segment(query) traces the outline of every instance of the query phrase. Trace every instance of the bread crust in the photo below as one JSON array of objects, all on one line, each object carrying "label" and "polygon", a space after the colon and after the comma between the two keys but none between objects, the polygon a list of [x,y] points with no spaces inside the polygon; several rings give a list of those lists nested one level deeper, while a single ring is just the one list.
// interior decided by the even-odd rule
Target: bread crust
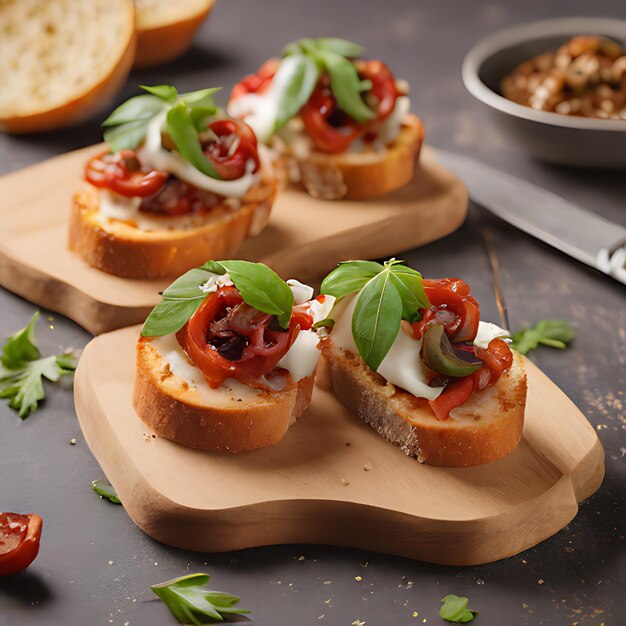
[{"label": "bread crust", "polygon": [[179,275],[192,268],[200,265],[208,259],[219,259],[231,257],[246,237],[258,234],[267,224],[277,187],[276,180],[266,179],[244,196],[240,209],[234,209],[224,206],[217,206],[206,216],[206,223],[197,228],[144,231],[116,219],[108,224],[103,223],[98,213],[98,194],[95,188],[86,185],[73,196],[69,224],[69,248],[92,266],[105,272],[121,277],[152,279]]},{"label": "bread crust", "polygon": [[387,194],[408,184],[413,178],[424,138],[424,128],[419,118],[412,114],[408,114],[404,121],[397,139],[381,154],[370,152],[361,154],[355,153],[328,154],[317,151],[310,152],[306,159],[296,159],[302,182],[311,195],[325,199],[335,199],[342,198],[354,200],[363,200]]},{"label": "bread crust", "polygon": [[128,39],[125,47],[117,62],[112,64],[111,69],[107,75],[102,77],[98,83],[85,92],[73,98],[62,105],[49,109],[23,115],[0,116],[0,131],[17,134],[40,132],[76,124],[92,116],[106,106],[120,90],[125,82],[133,64],[135,58],[137,38],[133,25],[135,16],[133,3],[129,1],[128,6],[129,16]]},{"label": "bread crust", "polygon": [[314,384],[314,373],[279,392],[263,392],[253,398],[212,406],[181,378],[173,374],[149,338],[140,338],[137,345],[137,367],[133,398],[133,406],[138,416],[157,435],[185,446],[208,451],[236,453],[245,452],[277,444],[284,436],[290,426],[309,406]]},{"label": "bread crust", "polygon": [[453,410],[448,420],[438,420],[425,400],[416,398],[411,394],[389,383],[367,367],[359,356],[333,345],[332,336],[321,343],[323,357],[329,370],[334,392],[343,404],[376,430],[387,441],[398,446],[408,455],[430,465],[453,467],[466,467],[484,464],[498,459],[510,453],[519,443],[523,426],[527,387],[522,356],[515,351],[513,367],[503,374],[496,385],[473,394],[467,402]]},{"label": "bread crust", "polygon": [[190,47],[195,34],[214,6],[216,0],[209,0],[205,9],[195,14],[174,22],[153,26],[142,27],[141,23],[137,23],[137,48],[134,63],[134,68],[150,68],[170,61],[181,55]]}]

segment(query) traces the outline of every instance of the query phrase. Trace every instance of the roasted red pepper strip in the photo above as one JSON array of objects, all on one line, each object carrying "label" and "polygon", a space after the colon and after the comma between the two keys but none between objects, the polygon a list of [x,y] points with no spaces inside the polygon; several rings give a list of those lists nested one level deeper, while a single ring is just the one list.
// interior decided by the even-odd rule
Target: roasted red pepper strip
[{"label": "roasted red pepper strip", "polygon": [[259,167],[258,149],[256,136],[250,127],[243,121],[231,118],[214,121],[210,125],[211,130],[218,140],[203,142],[204,155],[213,163],[218,174],[225,180],[232,180],[240,178],[245,174],[247,164],[249,160],[254,161],[255,166],[253,171],[257,171]]},{"label": "roasted red pepper strip", "polygon": [[12,574],[24,570],[38,555],[43,519],[37,515],[24,515],[12,513],[0,513],[0,576]]},{"label": "roasted red pepper strip", "polygon": [[177,334],[178,341],[191,359],[202,371],[210,386],[217,388],[228,378],[234,378],[253,387],[265,387],[259,380],[271,372],[295,340],[303,321],[299,315],[293,315],[288,330],[273,330],[270,326],[272,316],[263,313],[245,304],[235,286],[225,286],[208,295],[189,320]]}]

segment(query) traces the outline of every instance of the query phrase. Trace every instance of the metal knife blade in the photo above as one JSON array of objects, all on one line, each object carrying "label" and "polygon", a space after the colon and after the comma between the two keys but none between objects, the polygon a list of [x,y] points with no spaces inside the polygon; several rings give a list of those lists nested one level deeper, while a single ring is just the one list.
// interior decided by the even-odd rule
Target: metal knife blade
[{"label": "metal knife blade", "polygon": [[626,284],[626,228],[587,211],[551,192],[467,157],[437,149],[436,156],[440,163],[462,179],[468,188],[471,199],[507,222],[578,260],[595,268]]}]

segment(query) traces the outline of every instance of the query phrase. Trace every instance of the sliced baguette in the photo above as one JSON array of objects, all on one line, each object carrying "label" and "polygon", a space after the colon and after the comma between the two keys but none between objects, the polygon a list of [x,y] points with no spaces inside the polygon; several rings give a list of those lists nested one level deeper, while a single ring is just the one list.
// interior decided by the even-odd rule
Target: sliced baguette
[{"label": "sliced baguette", "polygon": [[173,373],[159,351],[148,338],[140,338],[137,347],[137,370],[133,398],[133,405],[139,417],[159,436],[189,447],[210,451],[235,453],[244,452],[276,444],[283,438],[288,428],[309,406],[314,383],[314,374],[291,385],[284,390],[275,392],[252,392],[242,393],[240,389],[228,390],[228,380],[212,400],[210,395],[212,390],[208,387],[202,392],[188,384],[186,380]]},{"label": "sliced baguette", "polygon": [[311,195],[325,199],[344,199],[363,200],[384,195],[402,187],[411,181],[414,175],[424,137],[424,127],[417,116],[409,114],[405,119],[398,138],[383,152],[376,152],[328,154],[312,150],[307,157],[302,159],[295,158],[303,185]]},{"label": "sliced baguette", "polygon": [[426,401],[392,385],[368,368],[360,357],[333,344],[331,335],[321,346],[323,356],[328,367],[334,392],[343,404],[373,428],[387,441],[398,446],[408,455],[430,465],[453,467],[475,466],[496,460],[510,453],[518,445],[522,432],[527,387],[522,357],[515,351],[513,365],[494,386],[474,393],[467,402],[453,410],[449,419],[441,421],[437,419]]},{"label": "sliced baguette", "polygon": [[149,279],[176,276],[211,259],[221,259],[231,257],[246,237],[258,234],[266,227],[278,184],[272,179],[266,179],[248,192],[237,210],[221,204],[205,216],[193,216],[193,227],[176,229],[176,225],[186,218],[162,218],[164,222],[174,227],[166,230],[141,230],[131,223],[102,217],[99,211],[99,197],[96,188],[87,185],[73,196],[69,224],[69,248],[92,266],[105,272],[121,277]]},{"label": "sliced baguette", "polygon": [[215,4],[215,0],[187,0],[176,2],[165,0],[135,0],[136,8],[136,27],[138,39],[134,66],[138,68],[152,67],[172,60],[184,53],[190,46],[196,32]]},{"label": "sliced baguette", "polygon": [[0,84],[4,86],[0,92],[0,130],[12,133],[22,133],[42,131],[77,123],[103,109],[122,86],[132,66],[135,52],[134,9],[132,0],[91,0],[87,3],[73,0],[3,0],[0,4]]}]

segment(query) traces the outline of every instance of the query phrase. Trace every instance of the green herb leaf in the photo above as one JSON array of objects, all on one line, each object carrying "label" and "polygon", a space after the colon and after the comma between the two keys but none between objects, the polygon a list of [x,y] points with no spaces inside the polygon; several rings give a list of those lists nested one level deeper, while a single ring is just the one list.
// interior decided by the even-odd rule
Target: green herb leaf
[{"label": "green herb leaf", "polygon": [[478,614],[477,612],[467,609],[469,599],[466,597],[460,597],[453,594],[445,596],[442,600],[442,605],[439,611],[439,616],[446,621],[456,623],[466,623],[472,621]]},{"label": "green herb leaf", "polygon": [[403,261],[391,259],[382,265],[372,261],[349,261],[341,263],[324,278],[321,287],[321,293],[332,295],[339,299],[356,292],[360,292],[354,310],[352,321],[352,333],[360,355],[371,369],[376,370],[389,351],[397,335],[402,318],[411,322],[420,319],[419,308],[427,308],[430,304],[424,291],[422,278],[420,273],[406,266]]},{"label": "green herb leaf", "polygon": [[342,262],[324,278],[320,290],[321,293],[331,295],[339,299],[356,292],[360,291],[365,284],[372,278],[383,270],[384,266],[377,262],[356,260]]},{"label": "green herb leaf", "polygon": [[361,57],[365,50],[363,46],[341,38],[320,38],[316,40],[319,47],[326,50],[344,57],[350,57],[354,58]]},{"label": "green herb leaf", "polygon": [[116,152],[124,150],[133,150],[144,140],[151,119],[131,122],[108,128],[104,131],[103,136],[105,141],[110,147],[112,152]]},{"label": "green herb leaf", "polygon": [[335,324],[335,320],[334,320],[330,318],[326,318],[326,319],[321,320],[313,324],[312,328],[315,329],[324,328],[322,327],[332,328]]},{"label": "green herb leaf", "polygon": [[141,89],[169,103],[172,103],[176,101],[178,96],[176,88],[170,85],[164,85],[150,86],[140,85]]},{"label": "green herb leaf", "polygon": [[279,95],[276,107],[277,117],[274,123],[274,132],[282,127],[299,112],[302,107],[309,99],[319,78],[320,68],[312,57],[302,54],[293,54],[283,59],[273,80],[274,87]]},{"label": "green herb leaf", "polygon": [[248,610],[236,607],[241,598],[228,593],[211,590],[206,588],[211,577],[205,574],[197,573],[184,576],[152,586],[151,590],[164,602],[174,617],[182,624],[193,624],[197,626],[213,622],[221,622],[225,617],[235,614],[249,614]]},{"label": "green herb leaf", "polygon": [[71,373],[76,367],[76,358],[69,353],[40,358],[40,352],[37,346],[34,331],[35,325],[40,313],[36,312],[27,326],[7,339],[2,350],[2,367],[0,371],[0,398],[8,399],[10,408],[17,410],[20,418],[24,419],[37,409],[39,401],[43,400],[46,395],[41,379],[45,378],[52,382],[57,382],[61,376]]},{"label": "green herb leaf", "polygon": [[293,294],[287,283],[280,278],[276,273],[264,264],[235,260],[210,262],[201,267],[216,273],[219,265],[227,272],[246,303],[262,312],[276,316],[281,327],[288,328],[294,304]]},{"label": "green herb leaf", "polygon": [[221,179],[216,170],[213,164],[205,155],[200,142],[195,124],[185,104],[181,102],[170,109],[167,114],[166,119],[166,131],[176,146],[181,155],[192,165],[197,169],[206,175],[216,179]]},{"label": "green herb leaf", "polygon": [[390,268],[386,268],[365,284],[358,297],[352,319],[352,334],[359,353],[365,362],[372,370],[376,371],[393,344],[399,331],[402,316],[403,304],[399,293],[391,277]]},{"label": "green herb leaf", "polygon": [[39,313],[37,310],[33,315],[28,325],[24,328],[18,331],[7,339],[2,349],[2,364],[5,368],[13,370],[21,368],[25,366],[29,361],[37,360],[40,356],[40,352],[36,342],[34,331],[36,323],[39,317]]},{"label": "green herb leaf", "polygon": [[215,104],[212,96],[217,92],[221,91],[222,87],[218,87],[214,88],[208,88],[192,92],[187,92],[179,95],[180,100],[185,102],[189,106],[193,108],[200,107],[208,107],[217,110],[217,106]]},{"label": "green herb leaf", "polygon": [[121,501],[118,496],[114,488],[108,482],[103,479],[99,479],[92,482],[91,484],[93,491],[97,494],[103,499],[108,499],[112,503],[117,504],[121,504]]},{"label": "green herb leaf", "polygon": [[152,119],[156,115],[161,112],[167,107],[167,103],[155,96],[146,94],[133,97],[128,100],[115,109],[102,124],[103,127],[110,127],[137,121]]},{"label": "green herb leaf", "polygon": [[375,113],[364,102],[361,96],[360,78],[354,65],[351,61],[340,55],[329,51],[319,51],[318,56],[323,61],[330,78],[331,88],[339,106],[342,110],[360,124],[375,118]]},{"label": "green herb leaf", "polygon": [[541,320],[532,327],[522,329],[512,334],[512,343],[510,347],[523,354],[535,349],[541,344],[559,349],[564,349],[575,338],[575,331],[565,320]]}]

